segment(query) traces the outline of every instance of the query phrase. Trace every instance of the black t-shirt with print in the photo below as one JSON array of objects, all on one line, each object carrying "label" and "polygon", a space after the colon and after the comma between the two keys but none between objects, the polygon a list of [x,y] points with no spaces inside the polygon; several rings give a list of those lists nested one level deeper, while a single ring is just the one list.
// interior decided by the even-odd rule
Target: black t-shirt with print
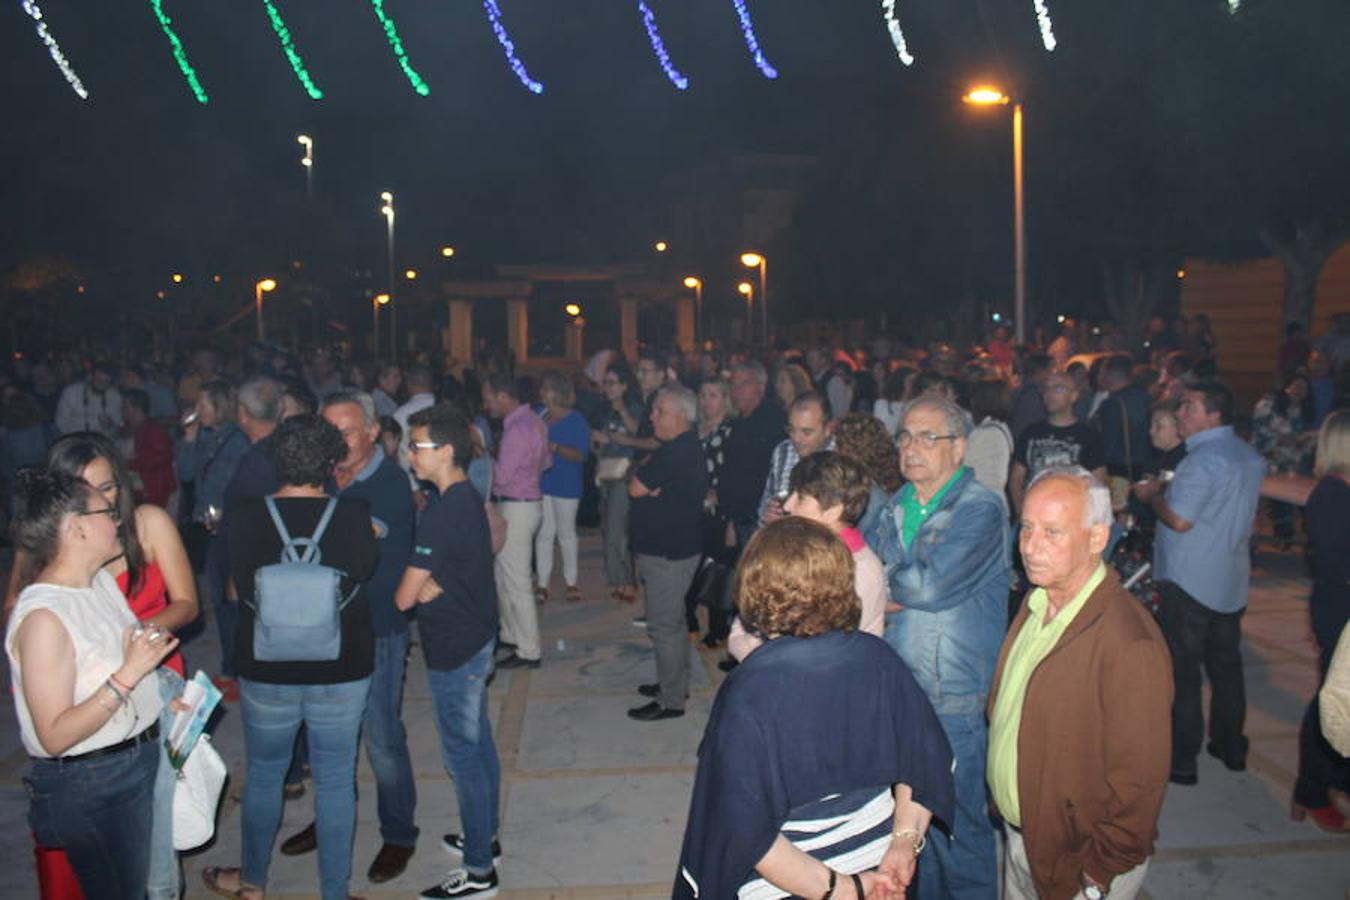
[{"label": "black t-shirt with print", "polygon": [[1105,465],[1105,455],[1100,433],[1090,426],[1080,422],[1067,426],[1055,426],[1044,420],[1028,426],[1018,439],[1014,459],[1026,467],[1028,484],[1043,468],[1077,465],[1091,471]]}]

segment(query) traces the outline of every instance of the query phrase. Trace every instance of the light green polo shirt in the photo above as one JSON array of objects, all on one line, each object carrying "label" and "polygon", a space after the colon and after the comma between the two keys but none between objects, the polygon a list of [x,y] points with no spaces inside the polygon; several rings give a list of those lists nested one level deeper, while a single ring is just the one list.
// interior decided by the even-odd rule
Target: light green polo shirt
[{"label": "light green polo shirt", "polygon": [[1032,674],[1053,648],[1105,576],[1105,567],[1100,563],[1078,594],[1048,623],[1044,621],[1049,599],[1044,588],[1036,588],[1026,597],[1029,613],[1006,658],[990,723],[986,776],[997,808],[1007,822],[1018,827],[1022,824],[1018,788],[1018,738],[1026,691]]},{"label": "light green polo shirt", "polygon": [[927,503],[920,503],[913,483],[908,483],[901,489],[899,501],[904,514],[900,537],[904,548],[908,550],[922,525],[930,514],[937,509],[942,500],[956,482],[966,470],[966,466],[959,466],[953,474],[940,488]]}]

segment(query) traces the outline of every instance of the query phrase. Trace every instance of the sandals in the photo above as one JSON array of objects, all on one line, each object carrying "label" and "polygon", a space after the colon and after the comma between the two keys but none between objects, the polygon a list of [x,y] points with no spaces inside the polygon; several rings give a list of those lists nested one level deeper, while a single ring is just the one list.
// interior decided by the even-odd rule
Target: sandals
[{"label": "sandals", "polygon": [[583,601],[583,597],[579,589],[575,586],[568,586],[566,589],[566,598],[567,602],[575,603]]},{"label": "sandals", "polygon": [[[202,872],[202,879],[207,889],[216,895],[234,900],[263,900],[265,895],[262,888],[243,882],[240,868],[207,867]],[[233,888],[227,887],[221,882],[226,879],[231,880],[237,885]]]},{"label": "sandals", "polygon": [[549,598],[549,590],[545,587],[537,586],[535,590],[535,596],[537,603],[544,604],[548,602]]}]

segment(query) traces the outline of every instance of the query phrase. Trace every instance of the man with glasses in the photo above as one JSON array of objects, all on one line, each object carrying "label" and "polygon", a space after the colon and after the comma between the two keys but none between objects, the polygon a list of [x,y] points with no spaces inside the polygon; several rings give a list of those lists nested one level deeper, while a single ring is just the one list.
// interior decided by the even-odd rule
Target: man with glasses
[{"label": "man with glasses", "polygon": [[909,405],[899,430],[900,468],[907,482],[867,533],[867,540],[884,564],[892,602],[886,617],[885,639],[909,667],[935,707],[956,760],[955,779],[957,808],[948,837],[932,831],[929,842],[932,863],[920,867],[916,897],[922,900],[945,898],[994,900],[998,892],[994,834],[987,813],[985,782],[987,732],[984,711],[993,673],[1006,628],[1010,569],[1010,539],[1007,509],[1002,496],[981,485],[962,463],[971,426],[969,415],[946,399],[925,396]]},{"label": "man with glasses", "polygon": [[1026,488],[1039,472],[1051,468],[1079,466],[1093,473],[1101,483],[1106,484],[1105,454],[1101,434],[1094,428],[1079,421],[1073,409],[1080,393],[1073,379],[1065,373],[1054,373],[1046,377],[1041,390],[1048,418],[1028,426],[1017,439],[1008,486],[1014,512],[1020,511]]}]

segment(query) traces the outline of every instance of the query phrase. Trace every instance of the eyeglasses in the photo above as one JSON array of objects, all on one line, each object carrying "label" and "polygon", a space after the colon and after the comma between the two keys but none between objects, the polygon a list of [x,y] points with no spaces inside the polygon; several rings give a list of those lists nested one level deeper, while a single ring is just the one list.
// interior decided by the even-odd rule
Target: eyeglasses
[{"label": "eyeglasses", "polygon": [[960,436],[953,434],[938,435],[932,432],[921,432],[916,434],[903,430],[898,433],[898,444],[903,447],[907,446],[916,441],[925,449],[933,449],[939,441],[950,441],[955,440]]},{"label": "eyeglasses", "polygon": [[76,513],[77,516],[83,516],[106,515],[115,523],[120,521],[121,516],[119,510],[114,505],[102,508],[82,511]]},{"label": "eyeglasses", "polygon": [[410,442],[409,446],[411,451],[428,450],[434,450],[447,445],[443,443],[433,442]]}]

